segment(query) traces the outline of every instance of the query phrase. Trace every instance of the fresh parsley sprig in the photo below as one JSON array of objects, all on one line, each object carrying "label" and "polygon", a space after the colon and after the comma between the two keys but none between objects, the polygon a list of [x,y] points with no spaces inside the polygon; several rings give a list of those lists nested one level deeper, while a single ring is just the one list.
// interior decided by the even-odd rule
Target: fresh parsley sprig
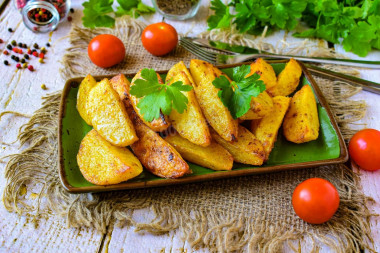
[{"label": "fresh parsley sprig", "polygon": [[119,5],[116,12],[114,10],[112,6],[114,1],[112,0],[90,0],[83,3],[84,11],[83,9],[84,16],[82,17],[83,25],[88,28],[103,27],[114,27],[115,22],[114,15],[119,16],[128,15],[134,18],[136,18],[144,14],[150,14],[155,12],[154,8],[153,8],[142,3],[141,0],[117,0]]},{"label": "fresh parsley sprig", "polygon": [[250,105],[252,97],[256,97],[266,89],[263,81],[259,80],[260,76],[256,73],[248,77],[246,77],[250,72],[250,65],[243,65],[233,68],[233,81],[231,82],[223,75],[215,79],[212,83],[215,87],[220,89],[218,93],[219,97],[223,103],[229,110],[234,119],[241,117],[250,109]]},{"label": "fresh parsley sprig", "polygon": [[188,99],[181,91],[187,92],[193,89],[191,85],[185,85],[180,81],[175,82],[170,85],[164,84],[160,84],[156,72],[152,69],[144,68],[141,72],[142,79],[137,79],[131,87],[130,94],[139,98],[141,98],[137,106],[146,121],[150,122],[154,119],[158,119],[160,116],[160,112],[169,116],[173,108],[179,113],[183,113],[187,109]]}]

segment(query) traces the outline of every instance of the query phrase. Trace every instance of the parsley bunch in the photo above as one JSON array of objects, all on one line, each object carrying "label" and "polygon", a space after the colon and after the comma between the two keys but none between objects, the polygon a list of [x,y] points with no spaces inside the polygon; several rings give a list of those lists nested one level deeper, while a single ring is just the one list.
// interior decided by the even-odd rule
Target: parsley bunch
[{"label": "parsley bunch", "polygon": [[155,12],[154,8],[148,6],[142,3],[141,0],[117,0],[119,5],[116,12],[114,10],[112,6],[114,1],[112,0],[90,0],[83,3],[84,11],[83,9],[84,16],[82,17],[83,25],[90,28],[101,27],[114,27],[115,20],[112,14],[114,13],[117,17],[118,16],[128,15],[136,18],[144,14],[150,14]]},{"label": "parsley bunch", "polygon": [[295,29],[299,22],[303,22],[311,28],[303,32],[294,34],[297,37],[308,37],[321,38],[333,43],[337,44],[341,43],[346,51],[350,51],[360,56],[366,56],[372,48],[380,49],[380,0],[267,0],[263,1],[259,0],[236,0],[232,1],[227,5],[220,0],[211,0],[211,8],[215,13],[208,18],[209,30],[219,28],[227,28],[235,25],[237,30],[242,33],[255,34],[260,34],[265,27],[268,27],[268,31],[280,29],[291,30]]},{"label": "parsley bunch", "polygon": [[244,115],[250,108],[252,97],[256,97],[265,90],[265,86],[263,81],[259,80],[260,76],[256,73],[246,78],[246,77],[250,72],[250,65],[243,65],[233,68],[233,81],[231,82],[223,75],[215,79],[212,83],[215,87],[220,89],[218,93],[219,97],[223,103],[229,110],[231,114],[235,119],[240,117]]},{"label": "parsley bunch", "polygon": [[193,89],[191,85],[185,85],[180,81],[175,82],[170,85],[164,84],[160,84],[156,72],[152,69],[144,68],[141,72],[142,79],[137,79],[131,87],[130,94],[138,98],[142,98],[137,105],[145,120],[149,122],[160,117],[160,112],[168,116],[174,108],[178,113],[183,113],[187,109],[188,99],[181,91],[187,92]]}]

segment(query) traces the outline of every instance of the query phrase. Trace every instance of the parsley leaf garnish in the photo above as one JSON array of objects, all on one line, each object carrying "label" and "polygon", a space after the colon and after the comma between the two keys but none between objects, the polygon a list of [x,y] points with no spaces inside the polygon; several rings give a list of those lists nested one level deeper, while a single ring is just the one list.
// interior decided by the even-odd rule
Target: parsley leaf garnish
[{"label": "parsley leaf garnish", "polygon": [[233,81],[231,82],[223,75],[215,79],[212,83],[215,87],[220,89],[218,95],[222,102],[229,110],[231,114],[235,119],[240,117],[244,115],[250,108],[252,97],[256,97],[265,90],[265,86],[263,81],[259,80],[260,76],[256,74],[246,77],[250,72],[250,65],[243,65],[233,68]]},{"label": "parsley leaf garnish", "polygon": [[183,113],[187,109],[188,99],[182,92],[187,92],[193,89],[191,85],[185,85],[180,81],[175,82],[170,85],[166,84],[160,84],[156,72],[152,69],[144,68],[141,72],[141,79],[136,80],[130,90],[130,94],[139,98],[141,98],[137,106],[146,121],[150,122],[154,119],[159,119],[161,110],[164,115],[169,115],[174,108],[179,113]]},{"label": "parsley leaf garnish", "polygon": [[211,16],[207,19],[208,27],[209,25],[209,30],[217,28],[226,28],[230,27],[231,23],[231,19],[232,20],[234,16],[230,13],[230,7],[227,6],[222,3],[221,0],[212,0],[210,9],[214,10],[215,14]]}]

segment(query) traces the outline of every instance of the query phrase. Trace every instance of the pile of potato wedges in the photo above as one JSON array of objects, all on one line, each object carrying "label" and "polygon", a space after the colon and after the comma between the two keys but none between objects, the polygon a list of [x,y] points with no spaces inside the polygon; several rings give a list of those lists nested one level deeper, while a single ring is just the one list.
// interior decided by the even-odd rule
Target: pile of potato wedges
[{"label": "pile of potato wedges", "polygon": [[[130,82],[122,73],[110,79],[104,79],[98,82],[90,75],[86,76],[80,84],[77,99],[77,109],[84,121],[94,127],[82,140],[77,156],[79,168],[86,180],[97,185],[116,184],[138,176],[145,169],[157,176],[165,178],[178,178],[192,173],[186,161],[214,170],[231,170],[234,162],[258,166],[262,165],[268,158],[276,140],[279,129],[283,125],[283,134],[289,142],[302,143],[317,139],[319,132],[319,121],[316,101],[310,85],[305,85],[291,97],[289,97],[298,87],[302,70],[297,61],[291,59],[280,74],[276,75],[271,65],[259,58],[251,66],[251,75],[258,73],[267,90],[252,98],[250,110],[237,120],[233,118],[218,96],[219,89],[212,84],[215,78],[224,75],[230,80],[225,73],[209,63],[195,59],[191,60],[189,70],[182,61],[173,66],[166,75],[168,85],[177,81],[193,87],[192,91],[182,93],[188,98],[187,109],[181,114],[174,110],[168,115],[162,115],[151,122],[146,122],[137,105],[141,99],[130,94],[130,89],[141,76],[140,70]],[[162,78],[158,75],[159,81],[163,83]]]}]

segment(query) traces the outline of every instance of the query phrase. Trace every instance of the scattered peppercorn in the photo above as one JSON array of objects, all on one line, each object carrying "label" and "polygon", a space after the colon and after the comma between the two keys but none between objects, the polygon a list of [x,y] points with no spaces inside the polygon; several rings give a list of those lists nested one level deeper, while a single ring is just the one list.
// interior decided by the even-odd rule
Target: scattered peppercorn
[{"label": "scattered peppercorn", "polygon": [[11,59],[15,60],[15,57],[17,57],[13,55],[12,54]]},{"label": "scattered peppercorn", "polygon": [[38,57],[38,54],[35,50],[33,53],[33,56]]},{"label": "scattered peppercorn", "polygon": [[4,60],[4,65],[9,65],[9,62],[6,60]]},{"label": "scattered peppercorn", "polygon": [[9,55],[9,52],[6,50],[4,50],[3,53],[5,55]]},{"label": "scattered peppercorn", "polygon": [[16,56],[15,59],[16,62],[19,62],[20,61],[19,57]]},{"label": "scattered peppercorn", "polygon": [[27,63],[23,63],[22,67],[25,68],[27,68],[28,64]]},{"label": "scattered peppercorn", "polygon": [[46,53],[46,49],[47,48],[43,47],[41,48],[41,52],[45,54]]},{"label": "scattered peppercorn", "polygon": [[23,50],[22,49],[18,49],[18,53],[21,54],[23,54]]},{"label": "scattered peppercorn", "polygon": [[24,54],[24,58],[27,60],[29,60],[29,55],[28,54]]},{"label": "scattered peppercorn", "polygon": [[12,40],[11,43],[11,45],[16,46],[17,44],[18,43],[14,40]]},{"label": "scattered peppercorn", "polygon": [[19,62],[17,65],[16,63],[16,66],[19,70],[21,68],[21,64]]},{"label": "scattered peppercorn", "polygon": [[9,44],[7,45],[7,49],[12,50],[13,47]]},{"label": "scattered peppercorn", "polygon": [[44,57],[44,53],[40,53],[39,55],[40,56],[38,57],[43,59]]},{"label": "scattered peppercorn", "polygon": [[47,90],[47,88],[45,84],[42,84],[41,87],[41,89],[46,90]]},{"label": "scattered peppercorn", "polygon": [[8,28],[9,33],[10,32],[13,32],[12,28]]},{"label": "scattered peppercorn", "polygon": [[25,63],[25,59],[23,59],[25,58],[21,59],[21,63]]},{"label": "scattered peppercorn", "polygon": [[18,49],[17,48],[13,48],[12,51],[16,53],[18,52]]},{"label": "scattered peppercorn", "polygon": [[70,8],[70,12],[73,13],[74,13],[74,9],[72,8]]},{"label": "scattered peppercorn", "polygon": [[37,51],[38,50],[34,49],[33,48],[32,53],[37,52]]},{"label": "scattered peppercorn", "polygon": [[3,41],[4,40],[0,39],[0,43],[3,43]]},{"label": "scattered peppercorn", "polygon": [[36,49],[40,48],[38,47],[40,46],[36,43],[34,43],[33,47]]},{"label": "scattered peppercorn", "polygon": [[49,47],[51,46],[50,43],[46,43],[46,46]]},{"label": "scattered peppercorn", "polygon": [[44,63],[43,58],[39,58],[38,62],[39,60],[39,63]]},{"label": "scattered peppercorn", "polygon": [[28,68],[28,70],[33,71],[34,69],[32,65],[29,65]]},{"label": "scattered peppercorn", "polygon": [[23,45],[23,43],[19,42],[18,45],[18,47],[22,47]]},{"label": "scattered peppercorn", "polygon": [[67,19],[70,23],[72,21],[72,17],[70,16],[68,16]]},{"label": "scattered peppercorn", "polygon": [[27,52],[28,54],[32,54],[32,50],[29,48]]}]

